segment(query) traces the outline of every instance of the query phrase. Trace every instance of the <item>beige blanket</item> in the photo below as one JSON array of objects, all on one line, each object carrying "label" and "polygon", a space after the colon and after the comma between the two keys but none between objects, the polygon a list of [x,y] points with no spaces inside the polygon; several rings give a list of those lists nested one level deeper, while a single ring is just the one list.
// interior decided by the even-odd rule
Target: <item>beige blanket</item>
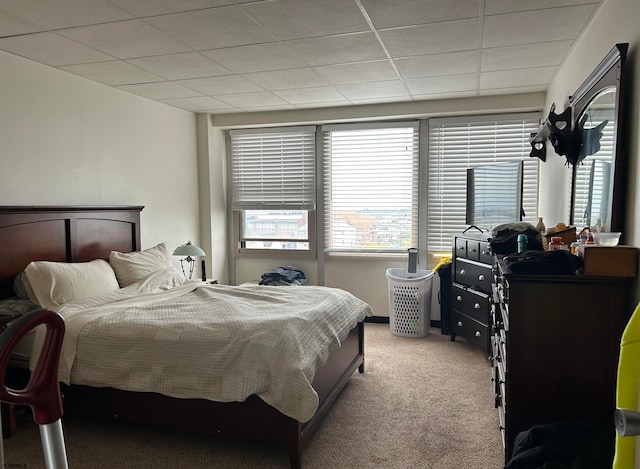
[{"label": "beige blanket", "polygon": [[66,383],[113,387],[125,390],[155,392],[178,398],[203,398],[220,402],[242,401],[254,393],[283,413],[300,421],[306,421],[312,417],[318,407],[318,397],[311,385],[317,368],[325,363],[331,351],[339,347],[351,329],[367,315],[372,314],[368,305],[345,291],[330,288],[309,286],[275,287],[264,286],[236,287],[190,282],[175,286],[156,279],[145,293],[130,287],[72,304],[63,305],[59,311],[64,318],[67,329],[60,368],[60,380]]}]

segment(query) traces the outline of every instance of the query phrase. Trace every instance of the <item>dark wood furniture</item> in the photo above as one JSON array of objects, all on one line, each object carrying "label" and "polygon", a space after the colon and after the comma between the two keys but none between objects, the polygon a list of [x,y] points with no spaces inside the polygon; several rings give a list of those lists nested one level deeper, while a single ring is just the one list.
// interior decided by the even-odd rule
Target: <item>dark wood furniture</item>
[{"label": "dark wood furniture", "polygon": [[493,259],[489,246],[488,233],[464,233],[453,236],[452,281],[451,303],[452,307],[451,326],[451,338],[453,342],[458,334],[469,341],[482,347],[488,354],[490,341],[489,324],[490,298],[492,279],[492,267]]},{"label": "dark wood furniture", "polygon": [[[130,392],[113,389],[72,386],[63,390],[65,414],[77,413],[86,416],[102,416],[127,421],[165,425],[187,431],[194,431],[226,437],[288,444],[290,467],[301,467],[301,449],[314,433],[321,420],[355,371],[364,372],[364,329],[362,321],[351,332],[340,348],[331,354],[327,363],[319,369],[313,382],[314,389],[318,392],[320,404],[316,414],[307,422],[300,422],[283,414],[254,395],[244,402],[222,403],[199,399],[186,400],[167,397],[158,394]],[[111,250],[126,252],[140,250],[140,218],[141,206],[84,207],[66,206],[0,206],[0,298],[11,296],[13,278],[33,260],[43,260],[69,262],[82,262],[100,258],[107,259]]]},{"label": "dark wood furniture", "polygon": [[584,421],[613,426],[615,403],[616,374],[621,336],[629,315],[625,307],[625,278],[619,277],[572,275],[515,275],[509,272],[501,262],[497,261],[491,314],[492,318],[491,360],[496,406],[498,410],[506,461],[511,457],[517,433],[538,424],[574,421]]},{"label": "dark wood furniture", "polygon": [[[0,409],[3,439],[10,437],[15,428],[15,418],[14,405],[3,402],[0,405]],[[7,326],[15,317],[14,315],[0,315],[0,333],[5,330]]]}]

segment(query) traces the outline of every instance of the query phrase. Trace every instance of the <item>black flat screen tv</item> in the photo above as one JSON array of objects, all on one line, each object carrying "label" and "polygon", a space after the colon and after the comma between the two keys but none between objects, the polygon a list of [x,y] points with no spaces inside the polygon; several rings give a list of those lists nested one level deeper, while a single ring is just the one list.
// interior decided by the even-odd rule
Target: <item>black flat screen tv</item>
[{"label": "black flat screen tv", "polygon": [[523,181],[524,161],[514,161],[510,162],[467,168],[466,217],[466,223],[486,230],[503,223],[518,222],[522,220],[523,214]]}]

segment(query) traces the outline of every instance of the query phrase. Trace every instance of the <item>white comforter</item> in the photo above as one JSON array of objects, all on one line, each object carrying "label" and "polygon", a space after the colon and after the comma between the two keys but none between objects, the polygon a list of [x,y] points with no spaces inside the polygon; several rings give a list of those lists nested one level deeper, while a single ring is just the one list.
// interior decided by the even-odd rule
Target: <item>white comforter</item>
[{"label": "white comforter", "polygon": [[[275,287],[264,286],[236,287],[188,282],[182,284],[169,274],[158,273],[138,284],[81,301],[63,305],[58,311],[65,319],[66,331],[60,365],[60,380],[66,383],[113,387],[126,390],[153,392],[180,398],[203,398],[222,402],[242,401],[254,393],[283,413],[300,421],[308,421],[318,408],[318,396],[311,384],[318,367],[325,363],[330,352],[339,347],[351,328],[372,313],[368,305],[345,291],[330,288],[309,286]],[[34,353],[32,363],[38,358]]]}]

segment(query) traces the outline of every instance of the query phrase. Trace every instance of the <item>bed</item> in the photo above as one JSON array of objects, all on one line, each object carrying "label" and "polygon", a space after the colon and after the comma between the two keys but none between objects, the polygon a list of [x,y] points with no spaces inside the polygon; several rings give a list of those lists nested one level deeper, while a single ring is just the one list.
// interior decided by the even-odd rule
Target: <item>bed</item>
[{"label": "bed", "polygon": [[[315,372],[311,385],[318,399],[311,412],[300,414],[287,409],[283,412],[279,403],[266,404],[269,400],[254,394],[241,401],[222,402],[196,396],[182,397],[138,389],[131,391],[103,385],[75,384],[73,378],[63,386],[64,410],[67,415],[79,414],[95,418],[109,418],[129,422],[163,425],[178,429],[237,439],[261,441],[288,445],[290,467],[301,467],[301,448],[311,438],[321,420],[355,371],[364,372],[364,333],[363,320],[358,320],[335,349],[329,352]],[[4,206],[0,208],[0,300],[14,296],[14,279],[33,261],[51,261],[65,263],[86,263],[97,259],[108,260],[111,252],[132,253],[140,251],[140,218],[141,206]],[[205,291],[213,286],[201,287],[196,289],[213,295],[218,293]],[[293,287],[266,287],[284,292]],[[219,286],[230,291],[235,288]]]}]

